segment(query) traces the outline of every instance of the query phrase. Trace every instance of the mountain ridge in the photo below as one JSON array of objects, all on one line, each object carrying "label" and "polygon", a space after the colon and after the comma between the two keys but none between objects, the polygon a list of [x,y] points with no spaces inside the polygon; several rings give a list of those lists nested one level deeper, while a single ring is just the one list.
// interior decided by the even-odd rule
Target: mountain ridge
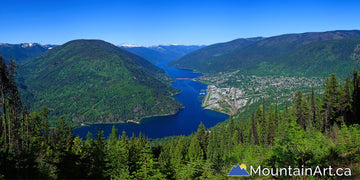
[{"label": "mountain ridge", "polygon": [[[336,31],[314,32],[295,34],[287,34],[265,38],[249,44],[245,46],[241,46],[233,45],[231,41],[218,45],[220,44],[211,45],[191,53],[181,58],[169,63],[169,66],[174,66],[180,68],[191,69],[205,73],[213,73],[231,71],[239,70],[259,74],[258,68],[261,63],[268,63],[272,64],[276,63],[276,58],[291,54],[300,48],[316,42],[323,42],[333,40],[337,40],[360,37],[360,30],[338,30]],[[221,54],[215,54],[210,51],[209,46],[216,50],[220,49],[223,50]],[[220,46],[229,45],[232,48],[225,49]],[[282,74],[289,74],[287,71]],[[311,72],[316,76],[316,72]]]},{"label": "mountain ridge", "polygon": [[11,56],[15,61],[16,63],[21,65],[26,63],[37,57],[48,50],[53,48],[57,46],[58,45],[49,45],[51,44],[42,45],[38,43],[24,43],[14,44],[4,43],[0,43],[0,54],[4,57],[7,62],[9,61]]}]

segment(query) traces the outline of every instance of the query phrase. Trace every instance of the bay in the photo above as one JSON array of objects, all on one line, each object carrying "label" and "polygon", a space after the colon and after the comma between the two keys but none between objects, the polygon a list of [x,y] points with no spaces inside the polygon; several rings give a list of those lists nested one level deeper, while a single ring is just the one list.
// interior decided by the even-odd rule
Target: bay
[{"label": "bay", "polygon": [[133,134],[137,136],[140,132],[148,138],[160,138],[168,136],[189,135],[197,130],[198,127],[201,122],[208,128],[212,127],[218,123],[230,118],[228,115],[209,110],[204,110],[201,106],[201,102],[203,98],[202,94],[208,85],[192,80],[194,78],[202,76],[202,74],[187,70],[170,67],[166,67],[167,61],[164,61],[157,64],[156,65],[166,71],[169,76],[176,79],[176,81],[171,83],[171,86],[181,90],[181,93],[174,96],[178,101],[184,104],[184,109],[174,115],[152,117],[143,119],[139,124],[133,123],[105,124],[96,124],[77,128],[73,130],[74,135],[85,139],[88,132],[92,132],[93,136],[97,134],[98,129],[104,130],[104,136],[108,137],[111,132],[113,124],[117,128],[119,133],[125,130],[129,137]]}]

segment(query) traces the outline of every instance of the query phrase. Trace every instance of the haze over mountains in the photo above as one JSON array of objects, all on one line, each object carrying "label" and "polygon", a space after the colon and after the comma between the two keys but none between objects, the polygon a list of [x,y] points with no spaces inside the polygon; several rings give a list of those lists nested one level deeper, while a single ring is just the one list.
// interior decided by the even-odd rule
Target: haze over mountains
[{"label": "haze over mountains", "polygon": [[296,34],[288,34],[265,38],[238,39],[233,41],[211,45],[188,54],[183,57],[169,63],[168,65],[180,68],[191,69],[205,73],[214,73],[240,70],[243,73],[247,73],[261,75],[285,75],[326,76],[331,73],[337,73],[343,75],[359,63],[359,57],[360,31],[355,30],[349,31],[334,31]]},{"label": "haze over mountains", "polygon": [[138,55],[155,64],[162,61],[171,61],[179,58],[189,53],[199,49],[205,47],[205,45],[162,45],[143,47],[145,46],[129,45],[122,45],[118,46],[133,53]]},{"label": "haze over mountains", "polygon": [[157,67],[140,57],[104,41],[98,40],[75,40],[49,50],[38,58],[30,62],[20,69],[20,83],[22,98],[31,110],[37,110],[45,106],[49,108],[49,115],[53,121],[62,116],[77,123],[92,122],[123,122],[127,120],[133,120],[138,121],[145,116],[171,114],[175,113],[181,108],[181,104],[170,96],[179,91],[169,86],[170,79],[163,70]]},{"label": "haze over mountains", "polygon": [[35,58],[44,52],[57,46],[55,45],[41,45],[37,43],[28,43],[14,44],[0,43],[0,54],[4,57],[6,61],[9,61],[10,57],[10,56],[14,59],[15,59],[18,64],[24,64],[31,60]]},{"label": "haze over mountains", "polygon": [[[139,56],[140,56],[154,64],[163,61],[169,61],[177,59],[191,52],[199,49],[206,46],[204,45],[161,45],[147,46],[131,45],[121,44],[123,45],[118,45],[119,47]],[[24,43],[16,44],[0,43],[0,54],[8,61],[11,55],[15,59],[18,64],[24,64],[33,59],[37,57],[46,51],[55,47],[59,45],[43,45],[36,43]]]}]

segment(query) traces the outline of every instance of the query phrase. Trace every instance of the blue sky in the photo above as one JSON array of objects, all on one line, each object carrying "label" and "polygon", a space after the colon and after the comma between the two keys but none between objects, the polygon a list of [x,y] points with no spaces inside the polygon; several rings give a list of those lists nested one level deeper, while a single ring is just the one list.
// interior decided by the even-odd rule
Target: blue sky
[{"label": "blue sky", "polygon": [[58,1],[48,0],[44,1],[28,0],[24,1],[8,0],[1,0],[0,7],[0,43],[37,42],[43,44],[61,44],[74,39],[101,39],[116,44],[123,43],[145,45],[168,44],[210,44],[228,41],[238,38],[244,38],[260,36],[266,37],[289,33],[313,32],[322,31],[360,29],[360,2],[345,0],[340,1],[324,0],[301,0],[297,1],[273,0],[264,1],[256,0],[221,0],[217,1],[207,0],[119,0],[110,1],[100,0],[64,0]]}]

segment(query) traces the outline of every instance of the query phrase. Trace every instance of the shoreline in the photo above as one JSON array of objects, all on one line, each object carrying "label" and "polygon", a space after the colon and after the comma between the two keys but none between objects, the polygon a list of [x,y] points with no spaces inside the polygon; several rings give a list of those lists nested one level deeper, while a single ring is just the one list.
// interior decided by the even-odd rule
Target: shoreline
[{"label": "shoreline", "polygon": [[[140,124],[142,120],[149,118],[156,117],[161,117],[175,115],[185,108],[183,104],[181,102],[182,106],[174,112],[166,114],[163,114],[151,115],[143,117],[139,120],[137,120],[131,119],[122,121],[106,122],[99,122],[87,123],[83,122],[79,125],[73,128],[78,128],[86,126],[94,125],[107,124],[118,124],[129,123],[133,123]],[[171,97],[173,97],[183,92],[184,91],[179,89],[180,91],[171,95]],[[195,78],[188,78],[188,80],[195,81],[203,83],[204,82],[198,81],[195,79],[198,77],[193,77]],[[171,78],[175,81],[170,81],[170,84],[178,80],[177,78]],[[191,70],[195,73],[197,73],[201,74],[202,77],[205,74]],[[185,70],[189,70],[191,69],[183,69]],[[210,108],[209,110],[211,110]],[[221,113],[223,113],[222,111]]]},{"label": "shoreline", "polygon": [[82,123],[78,126],[74,127],[75,130],[75,128],[79,128],[81,127],[93,125],[110,124],[116,124],[133,123],[140,124],[140,122],[144,119],[154,117],[158,117],[169,116],[174,115],[180,112],[184,107],[181,108],[174,113],[170,113],[161,115],[162,114],[156,115],[151,115],[143,117],[138,121],[131,119],[119,122],[120,121],[108,122],[102,122],[86,123]]}]

